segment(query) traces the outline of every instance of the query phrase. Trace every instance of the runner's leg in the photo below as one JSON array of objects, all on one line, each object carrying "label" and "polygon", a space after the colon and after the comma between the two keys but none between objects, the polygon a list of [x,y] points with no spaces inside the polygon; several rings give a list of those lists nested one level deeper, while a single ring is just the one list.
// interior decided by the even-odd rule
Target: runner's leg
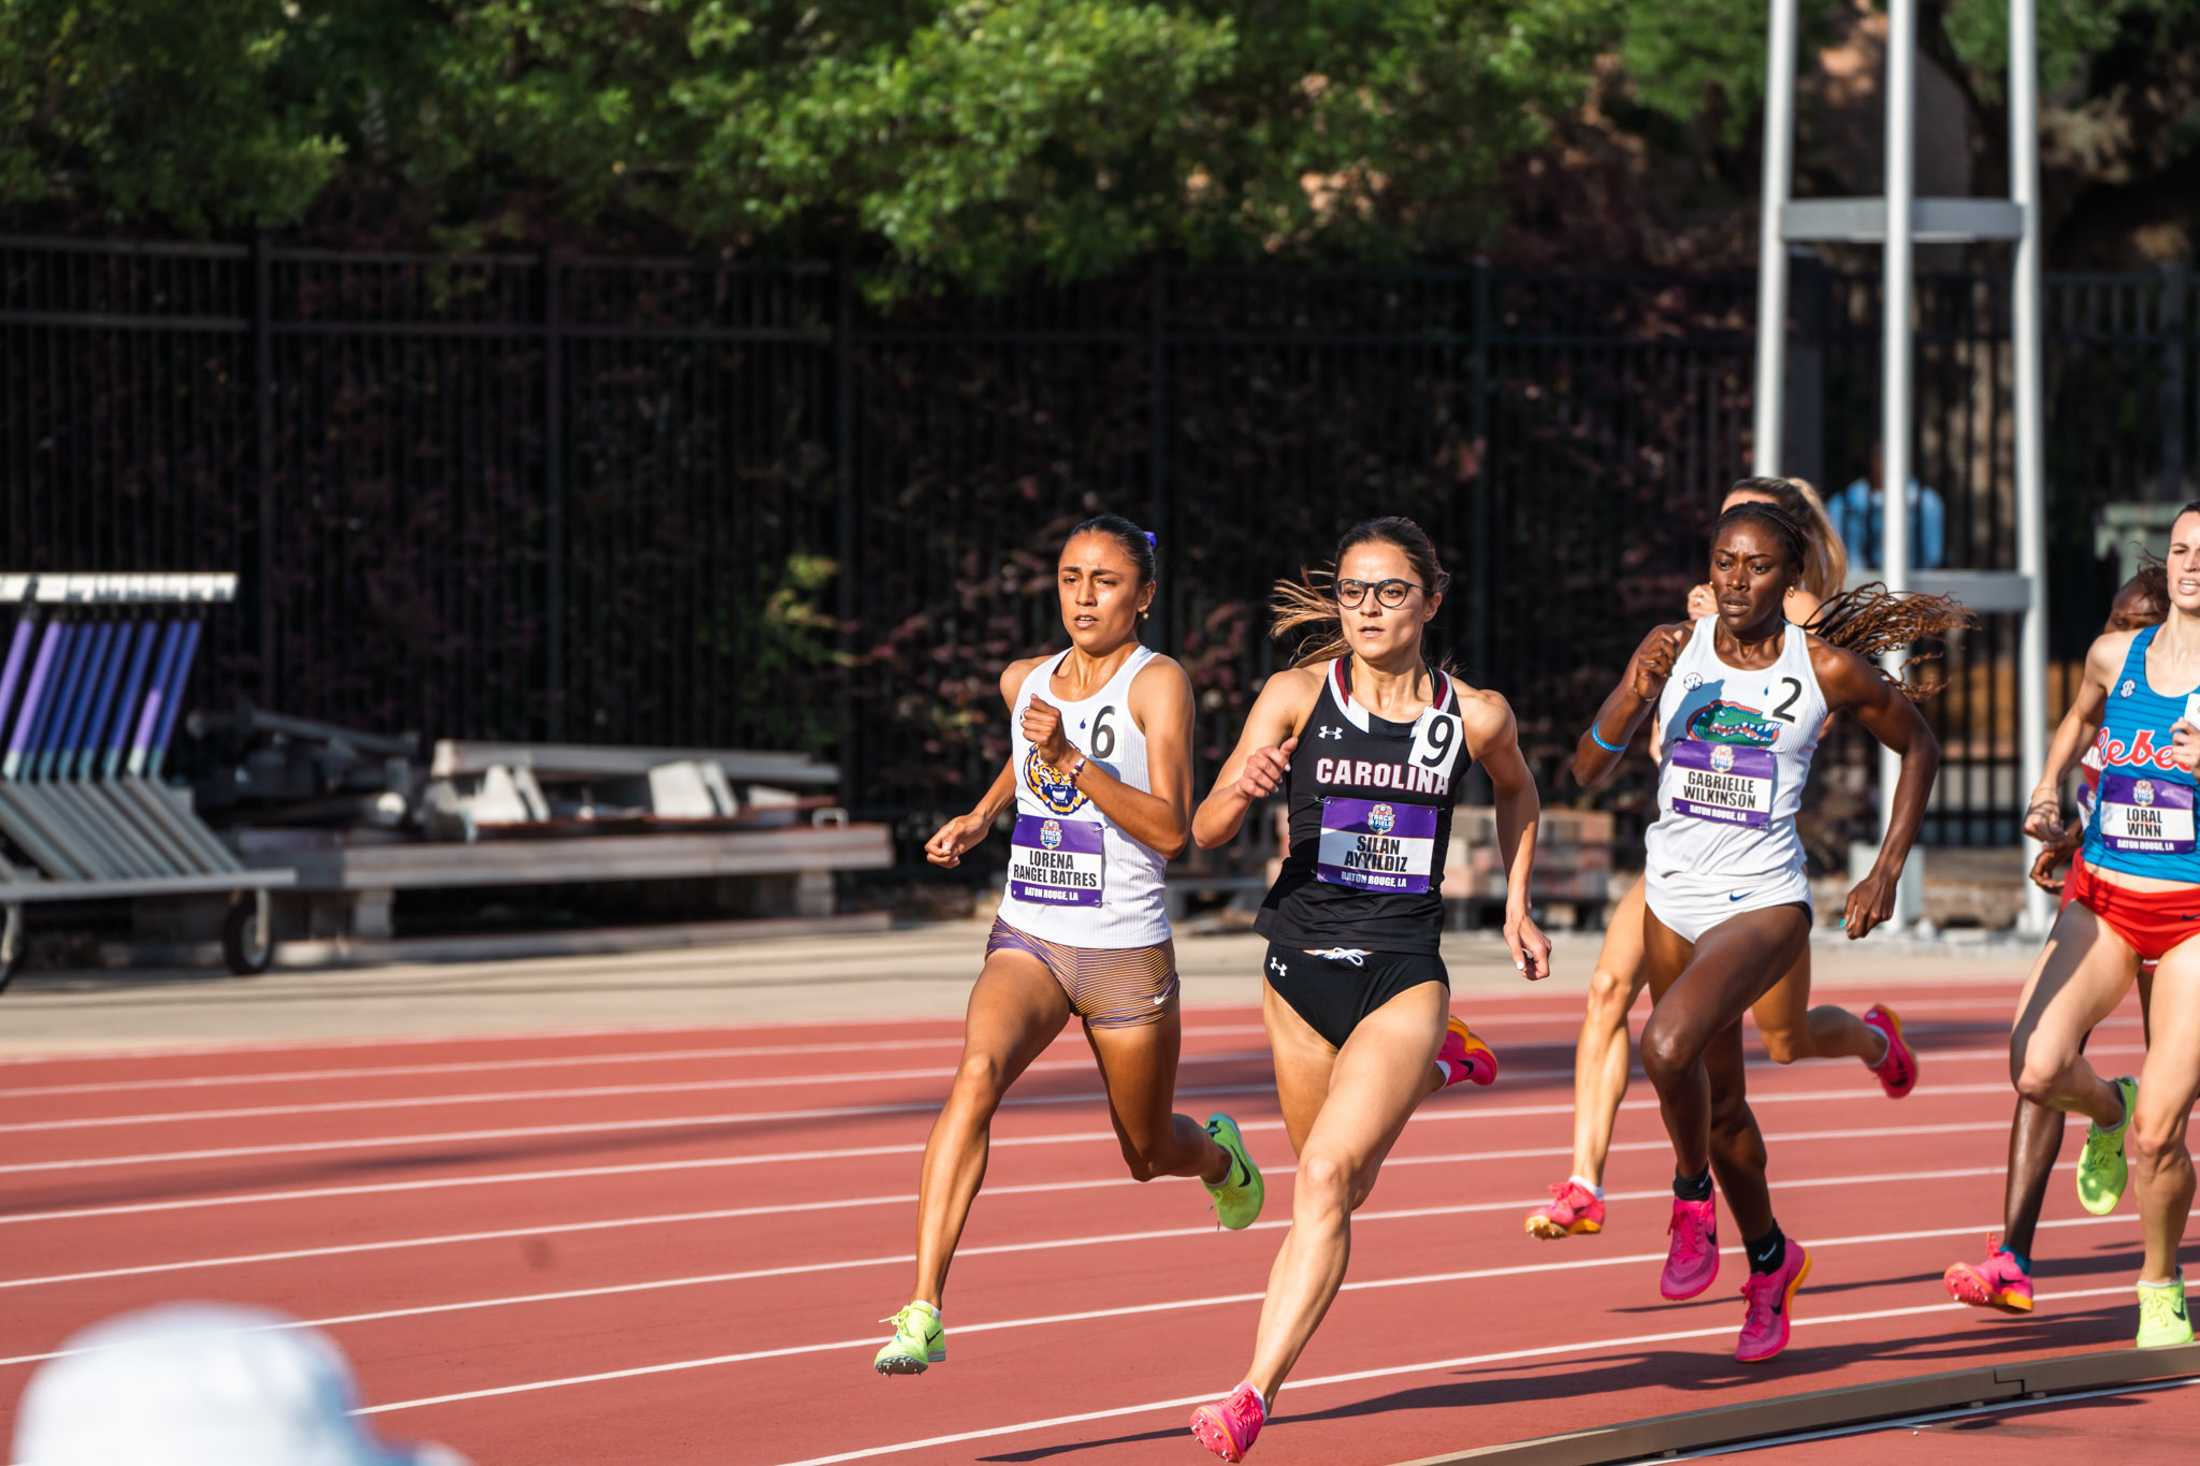
[{"label": "runner's leg", "polygon": [[920,1176],[917,1222],[917,1267],[912,1299],[940,1305],[953,1255],[988,1165],[990,1121],[1010,1086],[1062,1030],[1072,1014],[1060,984],[1036,955],[1003,947],[990,953],[969,1001],[962,1054],[948,1096],[928,1138]]}]

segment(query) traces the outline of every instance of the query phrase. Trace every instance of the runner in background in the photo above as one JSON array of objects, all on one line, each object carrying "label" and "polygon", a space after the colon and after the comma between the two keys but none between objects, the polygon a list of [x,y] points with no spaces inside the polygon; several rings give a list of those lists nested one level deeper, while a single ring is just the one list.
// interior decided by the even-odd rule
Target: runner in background
[{"label": "runner in background", "polygon": [[[2029,1313],[2035,1306],[2032,1259],[2036,1230],[2050,1176],[2064,1137],[2066,1114],[2019,1096],[2012,1119],[2005,1186],[2003,1233],[1988,1238],[1988,1253],[1981,1264],[1954,1263],[1944,1273],[1944,1286],[1956,1301],[2013,1313]],[[2031,879],[2044,889],[2060,894],[2066,907],[2075,894],[2075,886],[2055,873],[2077,854],[2095,799],[2099,779],[2098,720],[2081,704],[2072,705],[2050,746],[2049,766],[2067,762],[2069,748],[2083,748],[2077,820],[2062,839],[2043,847],[2031,870]],[[2160,565],[2149,565],[2117,591],[2102,635],[2130,632],[2161,623],[2168,611],[2167,581]],[[2149,1012],[2155,965],[2142,962],[2137,975],[2143,1030]],[[2060,791],[2042,788],[2033,791],[2033,806]]]},{"label": "runner in background", "polygon": [[[2084,1113],[2092,1122],[2075,1174],[2080,1204],[2095,1216],[2112,1213],[2136,1168],[2145,1250],[2137,1286],[2139,1347],[2179,1345],[2194,1338],[2177,1259],[2195,1188],[2185,1129],[2200,1079],[2200,946],[2187,940],[2200,930],[2200,853],[2194,842],[2195,769],[2200,758],[2200,501],[2181,509],[2172,526],[2166,568],[2168,613],[2161,625],[2103,635],[2090,648],[2072,713],[2098,723],[2099,789],[2065,905],[2027,985],[2011,1035],[2011,1076],[2020,1096],[2055,1110]],[[2105,1079],[2081,1053],[2086,1036],[2115,1009],[2149,960],[2156,962],[2145,1063],[2138,1078]],[[2026,835],[2053,845],[2065,837],[2058,791],[2077,754],[2073,739],[2056,738],[2026,817]]]}]

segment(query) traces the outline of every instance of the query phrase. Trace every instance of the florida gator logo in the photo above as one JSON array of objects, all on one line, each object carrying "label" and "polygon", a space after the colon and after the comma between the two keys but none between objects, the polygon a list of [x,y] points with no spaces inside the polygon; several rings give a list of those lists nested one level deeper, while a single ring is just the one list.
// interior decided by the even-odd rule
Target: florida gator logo
[{"label": "florida gator logo", "polygon": [[1769,748],[1777,742],[1782,725],[1755,709],[1721,700],[1712,702],[1697,710],[1689,719],[1685,736],[1704,742]]},{"label": "florida gator logo", "polygon": [[1034,746],[1027,753],[1023,774],[1026,787],[1051,812],[1061,815],[1072,814],[1090,802],[1086,795],[1041,759]]}]

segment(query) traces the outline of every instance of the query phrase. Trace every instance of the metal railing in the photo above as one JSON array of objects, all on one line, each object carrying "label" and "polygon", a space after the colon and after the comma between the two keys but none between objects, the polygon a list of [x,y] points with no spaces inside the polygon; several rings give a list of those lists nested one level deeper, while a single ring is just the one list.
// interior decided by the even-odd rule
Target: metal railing
[{"label": "metal railing", "polygon": [[[469,257],[0,238],[0,563],[27,569],[242,568],[239,613],[207,628],[201,701],[234,697],[333,722],[461,737],[807,748],[839,759],[851,807],[916,823],[968,800],[1006,748],[994,677],[1003,661],[1057,638],[1049,567],[1060,532],[1083,513],[1115,508],[1160,531],[1164,589],[1150,639],[1188,664],[1201,695],[1200,758],[1219,758],[1253,689],[1281,655],[1262,635],[1268,582],[1325,556],[1342,526],[1371,512],[1409,512],[1430,528],[1458,579],[1436,633],[1465,675],[1509,695],[1538,772],[1551,784],[1575,733],[1650,619],[1674,614],[1697,570],[1717,493],[1749,462],[1752,274],[1574,274],[1506,269],[1151,271],[1094,285],[873,309],[839,266],[524,254]],[[2105,503],[2185,497],[2195,416],[2189,277],[2171,272],[2048,278],[2048,468],[2056,658],[2078,655],[2114,583],[2089,527]],[[1920,279],[1919,474],[1946,498],[1950,565],[2010,565],[2007,420],[1991,385],[2007,368],[2005,290],[1982,275]],[[1876,284],[1798,261],[1793,286],[1790,467],[1835,492],[1864,467],[1875,425]],[[1941,842],[2011,840],[2021,791],[2005,698],[2015,638],[1993,624],[1949,651],[1949,691],[1932,705],[1956,767],[1926,833]],[[1644,785],[1619,795],[1623,821],[1639,814]]]}]

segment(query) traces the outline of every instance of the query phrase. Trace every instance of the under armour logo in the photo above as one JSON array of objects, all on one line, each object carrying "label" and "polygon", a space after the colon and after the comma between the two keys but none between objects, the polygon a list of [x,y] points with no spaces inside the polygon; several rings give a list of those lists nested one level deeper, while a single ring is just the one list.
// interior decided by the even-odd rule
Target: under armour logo
[{"label": "under armour logo", "polygon": [[1342,740],[1344,735],[1341,727],[1330,725],[1324,725],[1317,731],[1317,737],[1326,740]]},{"label": "under armour logo", "polygon": [[1269,969],[1278,977],[1287,976],[1288,970],[1287,965],[1277,958],[1271,957],[1268,963]]},{"label": "under armour logo", "polygon": [[1685,674],[1682,679],[1684,688],[1688,690],[1695,690],[1701,687],[1704,679],[1700,673],[1692,671]]}]

